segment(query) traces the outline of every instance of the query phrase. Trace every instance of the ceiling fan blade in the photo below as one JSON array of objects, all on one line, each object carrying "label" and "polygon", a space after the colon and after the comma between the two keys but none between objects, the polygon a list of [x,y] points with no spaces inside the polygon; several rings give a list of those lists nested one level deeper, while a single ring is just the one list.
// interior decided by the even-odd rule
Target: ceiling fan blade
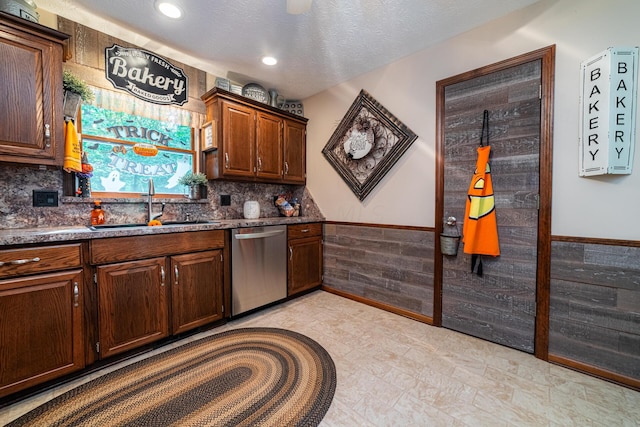
[{"label": "ceiling fan blade", "polygon": [[287,6],[286,4],[287,13],[296,15],[298,14],[302,14],[310,10],[312,0],[287,0]]}]

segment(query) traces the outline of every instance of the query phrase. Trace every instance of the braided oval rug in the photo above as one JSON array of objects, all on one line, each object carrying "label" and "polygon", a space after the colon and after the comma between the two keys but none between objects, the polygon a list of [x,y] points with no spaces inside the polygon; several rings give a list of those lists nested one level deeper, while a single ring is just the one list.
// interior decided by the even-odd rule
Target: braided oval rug
[{"label": "braided oval rug", "polygon": [[8,426],[277,426],[317,426],[329,409],[336,388],[336,372],[334,363],[326,350],[313,340],[296,332],[274,328],[246,328],[228,331],[195,341],[114,371],[71,390],[24,415]]}]

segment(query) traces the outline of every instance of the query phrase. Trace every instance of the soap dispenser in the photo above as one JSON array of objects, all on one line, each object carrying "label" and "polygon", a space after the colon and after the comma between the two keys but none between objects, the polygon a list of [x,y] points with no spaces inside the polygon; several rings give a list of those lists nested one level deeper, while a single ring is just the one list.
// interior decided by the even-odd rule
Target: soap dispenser
[{"label": "soap dispenser", "polygon": [[91,212],[91,225],[97,225],[104,224],[105,222],[105,213],[101,206],[101,201],[97,199],[94,203],[93,209]]}]

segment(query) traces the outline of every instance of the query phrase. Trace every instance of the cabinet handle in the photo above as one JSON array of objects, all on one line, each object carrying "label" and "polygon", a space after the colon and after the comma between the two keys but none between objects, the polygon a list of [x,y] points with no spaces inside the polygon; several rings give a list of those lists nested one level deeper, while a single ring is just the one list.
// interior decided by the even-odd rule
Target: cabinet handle
[{"label": "cabinet handle", "polygon": [[288,161],[287,163],[285,160],[284,167],[285,167],[284,174],[287,175],[289,171]]},{"label": "cabinet handle", "polygon": [[161,266],[160,275],[161,273],[161,286],[165,287],[165,271],[163,266]]},{"label": "cabinet handle", "polygon": [[45,145],[48,149],[51,146],[50,141],[51,133],[49,124],[45,124],[44,126],[45,130],[44,131]]},{"label": "cabinet handle", "polygon": [[179,275],[178,266],[176,266],[174,267],[175,279],[175,285],[178,285],[178,281]]},{"label": "cabinet handle", "polygon": [[73,290],[74,302],[73,304],[75,308],[79,306],[79,287],[77,282],[74,282]]},{"label": "cabinet handle", "polygon": [[262,162],[260,157],[258,157],[258,171],[262,171]]},{"label": "cabinet handle", "polygon": [[290,260],[292,260],[292,254],[293,256],[292,252],[292,248],[293,247],[289,246],[289,252]]},{"label": "cabinet handle", "polygon": [[229,167],[229,154],[227,153],[225,153],[225,168],[228,169]]},{"label": "cabinet handle", "polygon": [[310,231],[309,229],[305,229],[301,230],[301,233],[306,233]]},{"label": "cabinet handle", "polygon": [[32,262],[39,262],[40,260],[39,256],[31,259],[21,259],[4,262],[0,262],[0,266],[2,266],[6,264],[15,265],[19,265],[26,264]]}]

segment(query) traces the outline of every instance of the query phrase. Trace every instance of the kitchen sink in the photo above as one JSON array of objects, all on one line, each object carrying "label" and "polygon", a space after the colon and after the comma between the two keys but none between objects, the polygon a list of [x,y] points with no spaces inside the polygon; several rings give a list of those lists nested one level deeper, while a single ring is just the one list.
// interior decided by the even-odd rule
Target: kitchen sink
[{"label": "kitchen sink", "polygon": [[201,224],[219,224],[219,221],[198,220],[190,220],[188,221],[170,221],[162,222],[163,225],[182,225]]},{"label": "kitchen sink", "polygon": [[[147,223],[126,223],[122,224],[108,224],[94,225],[88,226],[92,231],[115,229],[127,228],[136,227],[147,227]],[[162,226],[174,226],[189,225],[212,224],[218,224],[220,221],[196,220],[189,220],[185,221],[170,221],[162,222]]]},{"label": "kitchen sink", "polygon": [[121,228],[125,228],[147,226],[147,224],[141,223],[126,223],[124,224],[109,224],[95,225],[87,226],[92,230],[113,229]]},{"label": "kitchen sink", "polygon": [[38,234],[48,235],[59,234],[75,233],[87,231],[84,227],[78,226],[80,227],[66,228],[55,229],[53,230],[48,230],[38,231]]}]

